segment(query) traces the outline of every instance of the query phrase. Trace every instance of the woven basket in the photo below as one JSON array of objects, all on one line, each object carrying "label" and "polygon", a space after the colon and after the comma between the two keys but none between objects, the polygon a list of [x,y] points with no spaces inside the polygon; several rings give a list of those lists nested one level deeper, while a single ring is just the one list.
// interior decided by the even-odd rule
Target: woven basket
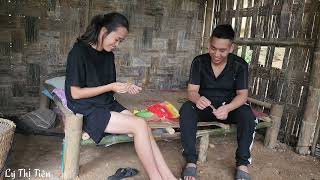
[{"label": "woven basket", "polygon": [[[0,172],[3,170],[8,153],[11,147],[12,142],[16,126],[12,121],[5,119],[0,118]],[[1,179],[1,175],[0,173],[0,177]]]}]

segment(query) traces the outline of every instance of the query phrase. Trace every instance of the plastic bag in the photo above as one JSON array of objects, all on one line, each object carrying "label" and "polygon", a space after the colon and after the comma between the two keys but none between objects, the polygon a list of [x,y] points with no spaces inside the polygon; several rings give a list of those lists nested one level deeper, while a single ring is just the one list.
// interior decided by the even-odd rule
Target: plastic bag
[{"label": "plastic bag", "polygon": [[166,101],[163,101],[165,102],[155,104],[148,107],[147,110],[153,113],[159,117],[159,118],[164,119],[176,119],[180,117],[178,110],[170,103]]}]

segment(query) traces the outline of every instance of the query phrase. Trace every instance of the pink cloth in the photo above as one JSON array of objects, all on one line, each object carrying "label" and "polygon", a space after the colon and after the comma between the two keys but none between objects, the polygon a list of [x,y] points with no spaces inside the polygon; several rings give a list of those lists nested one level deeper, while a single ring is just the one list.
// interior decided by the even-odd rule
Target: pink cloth
[{"label": "pink cloth", "polygon": [[56,88],[53,90],[53,94],[54,93],[58,96],[61,101],[63,105],[66,109],[70,110],[67,106],[67,102],[64,89]]}]

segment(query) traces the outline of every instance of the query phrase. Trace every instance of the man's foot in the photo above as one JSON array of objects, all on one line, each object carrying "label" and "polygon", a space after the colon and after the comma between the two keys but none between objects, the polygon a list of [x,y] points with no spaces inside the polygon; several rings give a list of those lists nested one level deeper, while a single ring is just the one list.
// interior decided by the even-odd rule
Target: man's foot
[{"label": "man's foot", "polygon": [[251,180],[250,173],[249,175],[248,167],[244,165],[240,165],[242,166],[238,166],[237,169],[236,175],[235,179],[238,180]]},{"label": "man's foot", "polygon": [[182,176],[183,180],[196,180],[197,176],[197,165],[193,163],[187,163],[187,164],[184,169],[182,173]]}]

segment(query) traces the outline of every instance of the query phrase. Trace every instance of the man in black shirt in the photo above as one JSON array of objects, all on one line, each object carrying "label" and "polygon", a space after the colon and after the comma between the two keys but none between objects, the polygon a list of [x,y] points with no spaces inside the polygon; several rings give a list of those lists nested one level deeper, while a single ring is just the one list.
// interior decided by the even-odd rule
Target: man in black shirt
[{"label": "man in black shirt", "polygon": [[180,110],[180,119],[181,137],[182,145],[184,149],[183,154],[187,162],[187,164],[183,172],[183,178],[192,180],[196,178],[196,164],[198,157],[196,150],[196,143],[197,121],[210,121],[214,120],[225,123],[233,123],[237,124],[237,135],[238,147],[236,151],[236,162],[237,172],[236,179],[250,179],[247,166],[251,163],[250,151],[254,136],[255,124],[255,118],[249,106],[245,104],[248,96],[248,64],[242,58],[232,54],[234,47],[233,41],[234,37],[234,31],[230,25],[219,25],[214,29],[209,42],[209,53],[200,55],[194,58],[191,67],[188,88],[188,101],[183,104]]}]

